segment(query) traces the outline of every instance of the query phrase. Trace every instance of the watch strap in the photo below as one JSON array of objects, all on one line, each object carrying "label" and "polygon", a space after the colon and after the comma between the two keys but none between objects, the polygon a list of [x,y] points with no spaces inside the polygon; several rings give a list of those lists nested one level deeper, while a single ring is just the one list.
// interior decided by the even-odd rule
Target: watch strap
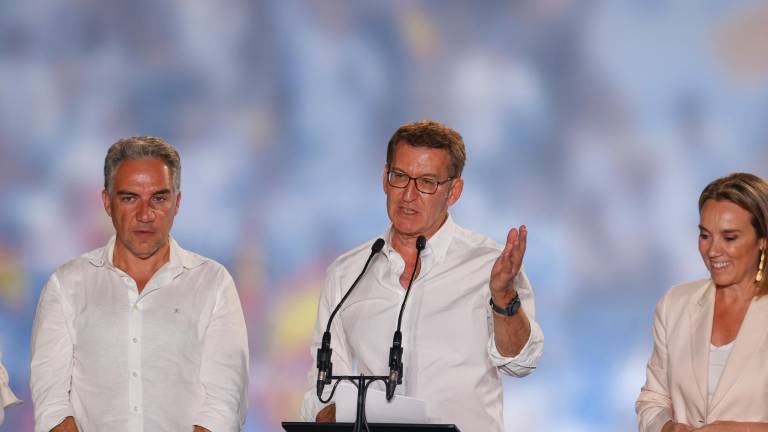
[{"label": "watch strap", "polygon": [[489,303],[493,310],[495,312],[505,316],[511,316],[515,315],[518,311],[521,305],[519,294],[518,292],[512,300],[506,307],[500,307],[493,302],[492,296]]}]

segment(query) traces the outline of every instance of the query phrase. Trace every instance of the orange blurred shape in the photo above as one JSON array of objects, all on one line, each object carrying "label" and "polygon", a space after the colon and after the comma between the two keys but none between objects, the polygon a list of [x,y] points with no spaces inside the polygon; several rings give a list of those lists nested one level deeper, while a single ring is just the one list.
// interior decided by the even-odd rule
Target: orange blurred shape
[{"label": "orange blurred shape", "polygon": [[23,301],[24,278],[20,259],[10,251],[4,248],[0,247],[0,301],[3,305],[21,309]]},{"label": "orange blurred shape", "polygon": [[714,41],[714,47],[717,58],[732,79],[747,84],[765,84],[768,79],[768,4],[761,4],[747,8],[731,17],[715,32]]}]

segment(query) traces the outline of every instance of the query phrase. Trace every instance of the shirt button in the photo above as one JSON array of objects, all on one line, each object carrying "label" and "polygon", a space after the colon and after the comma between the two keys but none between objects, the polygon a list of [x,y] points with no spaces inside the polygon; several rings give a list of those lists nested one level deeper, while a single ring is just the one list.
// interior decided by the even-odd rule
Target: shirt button
[{"label": "shirt button", "polygon": [[135,337],[132,339],[133,344],[134,343],[138,343],[139,341],[139,339]]},{"label": "shirt button", "polygon": [[133,409],[133,411],[137,413],[139,412],[139,408],[138,406],[134,406]]},{"label": "shirt button", "polygon": [[139,377],[138,376],[138,372],[134,371],[133,370],[132,375],[135,378]]}]

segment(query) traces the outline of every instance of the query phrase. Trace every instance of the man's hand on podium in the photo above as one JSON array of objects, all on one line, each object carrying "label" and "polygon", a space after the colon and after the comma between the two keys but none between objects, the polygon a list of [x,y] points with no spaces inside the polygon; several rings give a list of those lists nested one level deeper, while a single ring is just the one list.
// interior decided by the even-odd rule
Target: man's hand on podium
[{"label": "man's hand on podium", "polygon": [[335,403],[325,406],[316,416],[316,422],[321,423],[335,423],[336,419],[336,408]]},{"label": "man's hand on podium", "polygon": [[68,416],[59,424],[52,429],[51,432],[78,432],[78,430],[74,417]]}]

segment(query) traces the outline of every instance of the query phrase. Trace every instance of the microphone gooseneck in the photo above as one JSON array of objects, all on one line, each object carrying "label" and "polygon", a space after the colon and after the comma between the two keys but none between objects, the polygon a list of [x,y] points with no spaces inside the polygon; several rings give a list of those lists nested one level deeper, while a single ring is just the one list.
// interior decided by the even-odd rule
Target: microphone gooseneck
[{"label": "microphone gooseneck", "polygon": [[333,319],[340,309],[340,308],[365,273],[372,259],[377,253],[381,251],[385,243],[384,239],[378,238],[373,244],[371,248],[371,252],[361,272],[337,305],[332,312],[328,320],[325,332],[324,332],[321,344],[317,351],[317,365],[318,371],[316,387],[318,397],[322,402],[322,394],[325,385],[331,383],[332,369],[332,365],[331,358],[332,354],[330,329]]},{"label": "microphone gooseneck", "polygon": [[390,349],[389,361],[390,371],[389,378],[386,384],[386,396],[387,400],[391,400],[394,394],[397,385],[402,383],[402,373],[403,369],[402,358],[402,339],[401,326],[404,309],[407,300],[419,265],[420,255],[426,244],[426,236],[420,235],[416,241],[416,246],[417,252],[416,261],[399,313],[397,327],[393,337],[393,343]]}]

